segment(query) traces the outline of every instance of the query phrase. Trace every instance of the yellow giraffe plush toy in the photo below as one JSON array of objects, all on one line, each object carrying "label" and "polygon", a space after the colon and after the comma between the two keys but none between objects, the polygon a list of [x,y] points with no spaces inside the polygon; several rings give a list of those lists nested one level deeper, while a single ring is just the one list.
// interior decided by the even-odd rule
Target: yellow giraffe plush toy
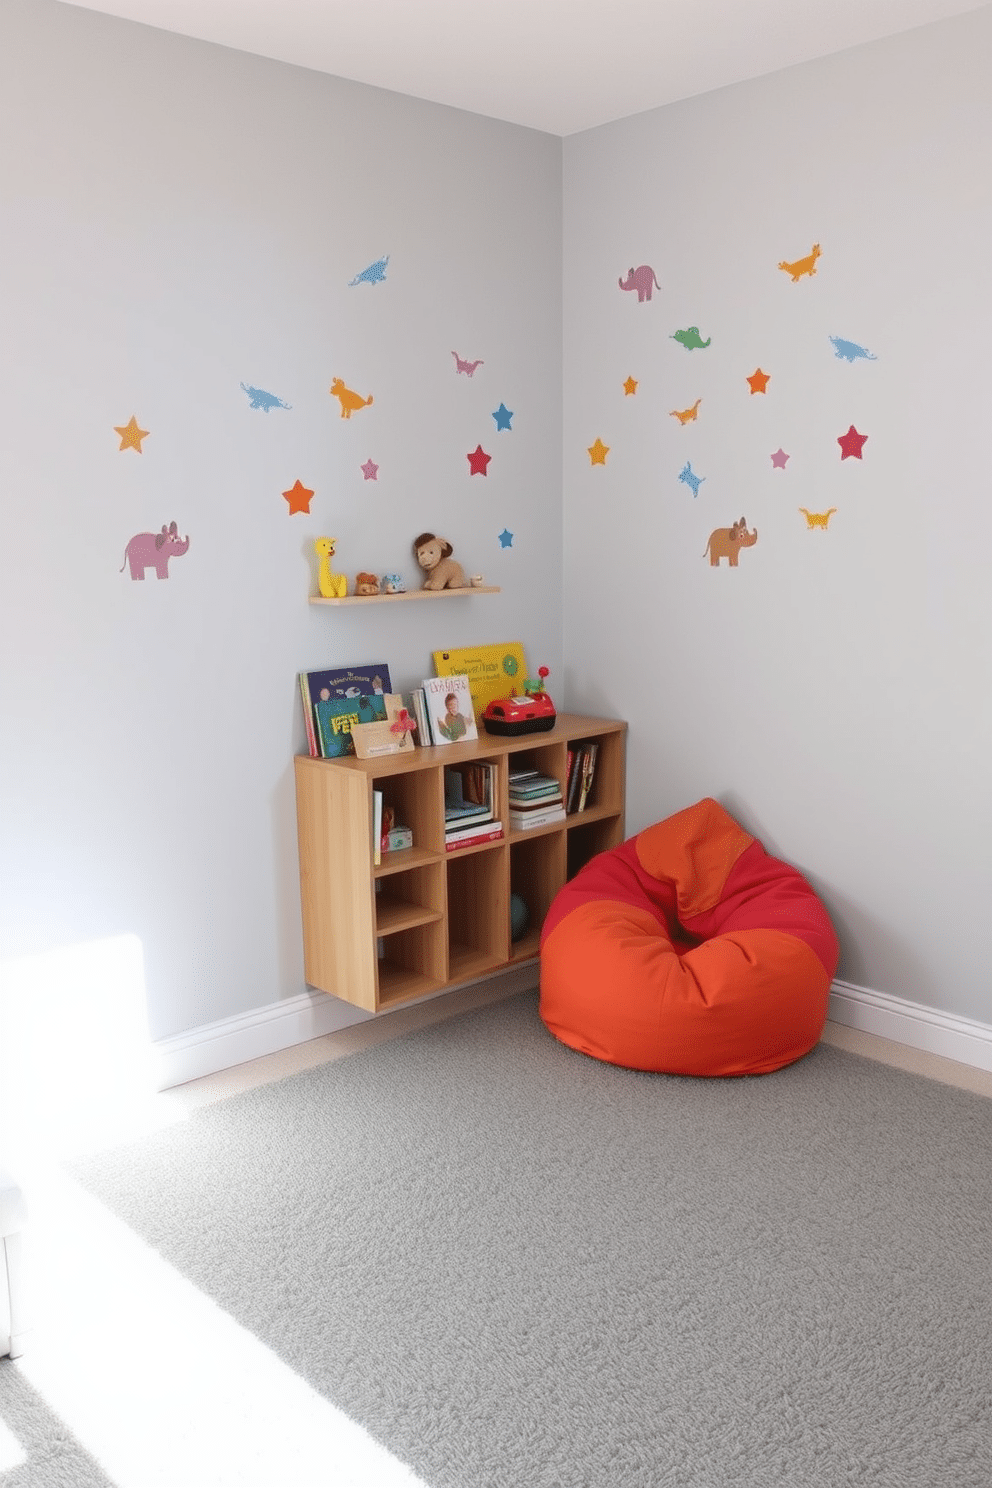
[{"label": "yellow giraffe plush toy", "polygon": [[321,537],[313,541],[319,560],[318,582],[321,596],[325,598],[341,598],[347,596],[347,579],[345,575],[334,573],[331,566],[331,560],[335,554],[336,538]]}]

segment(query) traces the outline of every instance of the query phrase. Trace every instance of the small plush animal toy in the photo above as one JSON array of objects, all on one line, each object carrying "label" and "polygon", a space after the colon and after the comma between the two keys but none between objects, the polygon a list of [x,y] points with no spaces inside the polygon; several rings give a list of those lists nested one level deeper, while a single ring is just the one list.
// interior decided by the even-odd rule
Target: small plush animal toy
[{"label": "small plush animal toy", "polygon": [[424,532],[414,540],[413,550],[419,565],[427,576],[422,587],[426,590],[456,589],[469,586],[461,565],[451,557],[453,549],[449,541],[430,532]]},{"label": "small plush animal toy", "polygon": [[388,573],[383,575],[381,588],[383,592],[387,594],[397,594],[406,592],[406,586],[400,574],[396,573]]},{"label": "small plush animal toy", "polygon": [[380,590],[379,580],[375,574],[367,572],[359,572],[356,576],[355,594],[361,596],[377,595]]}]

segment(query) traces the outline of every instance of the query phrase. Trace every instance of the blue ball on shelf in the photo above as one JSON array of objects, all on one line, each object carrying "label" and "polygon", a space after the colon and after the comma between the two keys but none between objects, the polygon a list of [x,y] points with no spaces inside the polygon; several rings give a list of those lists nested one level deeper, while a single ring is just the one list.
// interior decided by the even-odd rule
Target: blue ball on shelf
[{"label": "blue ball on shelf", "polygon": [[511,893],[510,905],[511,940],[517,942],[525,933],[528,927],[530,918],[528,906],[519,894]]}]

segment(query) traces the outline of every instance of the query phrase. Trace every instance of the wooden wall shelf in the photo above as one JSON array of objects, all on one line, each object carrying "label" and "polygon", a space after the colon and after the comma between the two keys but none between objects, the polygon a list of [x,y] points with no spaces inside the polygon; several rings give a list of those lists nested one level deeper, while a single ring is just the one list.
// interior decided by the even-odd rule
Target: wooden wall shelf
[{"label": "wooden wall shelf", "polygon": [[483,594],[493,594],[501,592],[500,586],[471,586],[457,589],[427,590],[421,588],[397,594],[359,595],[350,595],[339,598],[325,598],[321,596],[310,596],[309,604],[335,606],[401,602],[413,600],[427,600]]}]

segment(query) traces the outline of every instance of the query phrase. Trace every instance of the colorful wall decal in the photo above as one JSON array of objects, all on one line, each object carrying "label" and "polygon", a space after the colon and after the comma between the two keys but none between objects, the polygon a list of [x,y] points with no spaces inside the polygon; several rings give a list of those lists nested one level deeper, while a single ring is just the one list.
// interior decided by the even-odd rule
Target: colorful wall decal
[{"label": "colorful wall decal", "polygon": [[377,480],[379,466],[370,457],[365,463],[360,466],[365,480]]},{"label": "colorful wall decal", "polygon": [[314,546],[318,559],[318,583],[320,595],[325,598],[340,598],[347,596],[347,579],[345,575],[333,572],[331,561],[336,551],[336,538],[320,537],[314,540]]},{"label": "colorful wall decal", "polygon": [[337,397],[341,405],[341,418],[350,418],[353,412],[364,407],[369,406],[374,402],[371,393],[366,399],[346,386],[340,377],[334,377],[329,391],[331,395]]},{"label": "colorful wall decal", "polygon": [[794,262],[780,261],[778,265],[779,269],[790,274],[792,283],[798,282],[803,275],[812,276],[816,273],[816,263],[821,254],[821,248],[819,243],[814,243],[810,254]]},{"label": "colorful wall decal", "polygon": [[780,448],[770,456],[773,468],[784,470],[790,457],[785,451]]},{"label": "colorful wall decal", "polygon": [[694,498],[698,496],[699,487],[706,478],[699,476],[693,472],[690,462],[687,461],[678,477],[679,481],[686,484],[691,490]]},{"label": "colorful wall decal", "polygon": [[711,344],[711,337],[705,340],[701,339],[698,326],[691,326],[674,332],[669,339],[674,339],[689,350],[696,349],[704,349]]},{"label": "colorful wall decal", "polygon": [[809,512],[804,506],[797,509],[805,516],[808,528],[827,530],[829,520],[830,516],[836,512],[837,508],[833,507],[824,512],[817,513]]},{"label": "colorful wall decal", "polygon": [[837,441],[841,448],[841,460],[853,457],[859,459],[863,458],[862,451],[868,436],[858,433],[852,424],[844,435],[838,437]]},{"label": "colorful wall decal", "polygon": [[638,381],[631,376],[628,377],[623,385],[625,396],[635,395],[638,387]]},{"label": "colorful wall decal", "polygon": [[469,464],[471,476],[478,475],[487,476],[487,467],[492,457],[483,450],[480,443],[473,452],[468,453],[467,457]]},{"label": "colorful wall decal", "polygon": [[682,426],[686,426],[688,422],[696,421],[699,407],[701,403],[701,398],[697,398],[694,404],[687,408],[682,410],[670,410],[670,416],[677,418]]},{"label": "colorful wall decal", "polygon": [[651,300],[653,288],[662,288],[656,277],[654,269],[648,265],[642,265],[636,268],[632,267],[628,270],[627,278],[618,278],[619,288],[623,291],[629,291],[636,290],[639,303]]},{"label": "colorful wall decal", "polygon": [[502,401],[500,407],[492,413],[498,431],[507,430],[511,430],[511,421],[514,415],[513,411],[508,410]]},{"label": "colorful wall decal", "polygon": [[474,374],[478,367],[484,364],[482,359],[471,361],[460,358],[457,352],[452,351],[451,355],[455,358],[456,364],[456,374],[463,374],[471,378]]},{"label": "colorful wall decal", "polygon": [[746,378],[752,395],[758,393],[765,394],[771,375],[764,372],[758,367],[755,372]]},{"label": "colorful wall decal", "polygon": [[124,561],[119,572],[123,572],[125,566],[129,566],[131,580],[144,580],[146,568],[154,567],[158,579],[169,579],[168,565],[170,558],[184,555],[189,547],[189,537],[179,538],[177,524],[174,520],[167,527],[164,523],[159,533],[140,533],[133,536],[126,546]]},{"label": "colorful wall decal", "polygon": [[293,406],[286,403],[274,395],[268,392],[241,382],[240,386],[250,399],[249,407],[253,409],[261,409],[268,413],[271,408],[289,409]]},{"label": "colorful wall decal", "polygon": [[389,261],[389,254],[370,265],[349,282],[349,287],[364,283],[376,284],[385,280],[386,275],[385,271]]},{"label": "colorful wall decal", "polygon": [[120,452],[131,447],[141,455],[142,451],[141,441],[148,436],[149,431],[139,429],[136,418],[133,414],[127,424],[123,426],[114,426],[114,430],[120,437]]},{"label": "colorful wall decal", "polygon": [[505,549],[512,547],[513,538],[514,534],[505,528],[498,536],[501,548]]},{"label": "colorful wall decal", "polygon": [[752,546],[757,542],[758,534],[757,529],[748,531],[744,516],[731,527],[716,529],[710,535],[703,556],[709,556],[710,566],[718,566],[722,558],[727,557],[729,567],[738,566],[739,549]]},{"label": "colorful wall decal", "polygon": [[310,502],[314,495],[314,491],[305,487],[298,478],[292,487],[282,492],[283,497],[287,500],[290,515],[301,513],[310,514]]},{"label": "colorful wall decal", "polygon": [[844,339],[832,336],[828,337],[835,349],[835,356],[840,359],[844,359],[853,364],[857,358],[873,360],[878,358],[862,346]]},{"label": "colorful wall decal", "polygon": [[600,464],[605,466],[606,461],[606,457],[609,452],[610,447],[605,445],[598,436],[593,445],[587,449],[592,465]]}]

